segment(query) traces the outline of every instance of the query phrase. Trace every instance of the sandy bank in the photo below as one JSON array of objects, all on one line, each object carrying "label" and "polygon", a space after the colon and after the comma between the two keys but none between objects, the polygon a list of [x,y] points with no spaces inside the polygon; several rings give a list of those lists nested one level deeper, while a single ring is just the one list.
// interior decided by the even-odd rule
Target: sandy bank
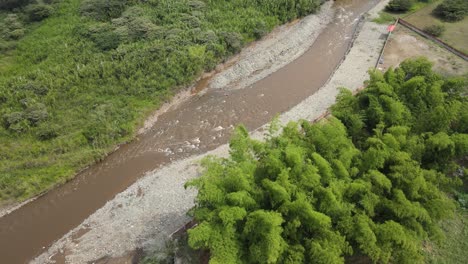
[{"label": "sandy bank", "polygon": [[[224,145],[211,152],[179,161],[148,174],[123,192],[119,194],[87,219],[78,227],[70,232],[57,242],[46,252],[34,260],[33,263],[43,263],[52,262],[55,257],[66,255],[67,263],[84,263],[108,256],[118,256],[136,248],[153,248],[162,247],[166,238],[179,227],[189,220],[186,214],[187,210],[192,207],[196,192],[192,190],[186,190],[182,187],[186,181],[198,176],[200,171],[197,162],[207,155],[228,156],[228,145]],[[280,116],[280,121],[284,124],[293,120],[301,119],[313,120],[322,115],[334,101],[339,87],[345,86],[352,90],[358,89],[367,78],[367,70],[375,65],[384,40],[383,36],[386,32],[386,25],[379,25],[369,22],[369,17],[363,24],[348,55],[325,86],[295,107]],[[239,81],[234,78],[225,85],[235,84],[239,85]],[[372,13],[382,9],[384,3],[374,8]],[[261,139],[262,133],[258,131],[251,134]],[[249,85],[247,80],[242,87]]]}]

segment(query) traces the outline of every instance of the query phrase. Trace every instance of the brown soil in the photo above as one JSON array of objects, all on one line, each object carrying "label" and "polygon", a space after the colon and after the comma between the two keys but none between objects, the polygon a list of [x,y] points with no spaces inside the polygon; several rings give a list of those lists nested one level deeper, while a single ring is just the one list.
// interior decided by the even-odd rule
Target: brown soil
[{"label": "brown soil", "polygon": [[432,62],[434,63],[434,69],[441,74],[449,76],[454,75],[468,74],[468,63],[461,58],[451,53],[445,49],[402,26],[400,24],[395,30],[388,42],[383,57],[383,64],[379,65],[379,69],[384,70],[388,69],[390,67],[397,67],[404,59],[423,56],[428,58]]}]

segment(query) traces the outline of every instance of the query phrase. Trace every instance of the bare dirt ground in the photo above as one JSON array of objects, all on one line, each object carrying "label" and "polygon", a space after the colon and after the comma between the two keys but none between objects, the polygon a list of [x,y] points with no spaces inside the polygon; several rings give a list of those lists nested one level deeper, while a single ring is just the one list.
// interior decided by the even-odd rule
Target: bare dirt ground
[{"label": "bare dirt ground", "polygon": [[384,63],[379,66],[380,69],[385,70],[391,67],[397,67],[404,59],[423,56],[427,57],[430,61],[434,63],[434,69],[441,74],[449,76],[454,75],[460,75],[468,73],[468,63],[461,58],[451,53],[445,49],[415,33],[399,24],[390,38],[384,53],[383,58]]},{"label": "bare dirt ground", "polygon": [[403,18],[407,21],[421,29],[423,29],[428,26],[435,25],[443,25],[445,28],[445,30],[439,38],[450,45],[468,54],[468,18],[455,22],[446,22],[440,19],[432,14],[433,10],[444,0],[438,0],[432,2],[428,5],[415,13]]}]

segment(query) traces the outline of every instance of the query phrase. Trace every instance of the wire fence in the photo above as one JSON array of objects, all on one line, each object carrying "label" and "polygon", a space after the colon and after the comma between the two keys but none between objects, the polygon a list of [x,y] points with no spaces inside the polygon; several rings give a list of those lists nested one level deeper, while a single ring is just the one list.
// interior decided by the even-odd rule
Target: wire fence
[{"label": "wire fence", "polygon": [[444,48],[450,52],[458,56],[466,61],[468,61],[468,55],[461,51],[455,48],[443,41],[434,36],[431,35],[425,32],[421,29],[402,19],[398,19],[397,22],[402,25],[425,38],[430,40],[434,42],[440,46]]},{"label": "wire fence", "polygon": [[[375,67],[377,69],[379,64],[381,63],[381,60],[383,56],[385,49],[392,33],[393,29],[391,30],[389,30],[389,33],[388,33],[383,46],[377,61]],[[396,28],[399,22],[399,19],[397,19],[393,25],[393,28]]]}]

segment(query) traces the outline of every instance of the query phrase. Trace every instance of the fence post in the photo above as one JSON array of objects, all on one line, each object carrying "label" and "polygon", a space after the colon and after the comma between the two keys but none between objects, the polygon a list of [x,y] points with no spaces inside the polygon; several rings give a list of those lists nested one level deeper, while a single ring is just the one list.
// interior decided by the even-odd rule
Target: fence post
[{"label": "fence post", "polygon": [[[381,51],[375,66],[375,69],[377,69],[379,64],[381,60],[387,44],[390,37],[393,31],[394,30],[389,30],[389,32],[387,36]],[[393,28],[395,28],[399,22],[399,18],[397,18],[397,19],[393,25]]]}]

